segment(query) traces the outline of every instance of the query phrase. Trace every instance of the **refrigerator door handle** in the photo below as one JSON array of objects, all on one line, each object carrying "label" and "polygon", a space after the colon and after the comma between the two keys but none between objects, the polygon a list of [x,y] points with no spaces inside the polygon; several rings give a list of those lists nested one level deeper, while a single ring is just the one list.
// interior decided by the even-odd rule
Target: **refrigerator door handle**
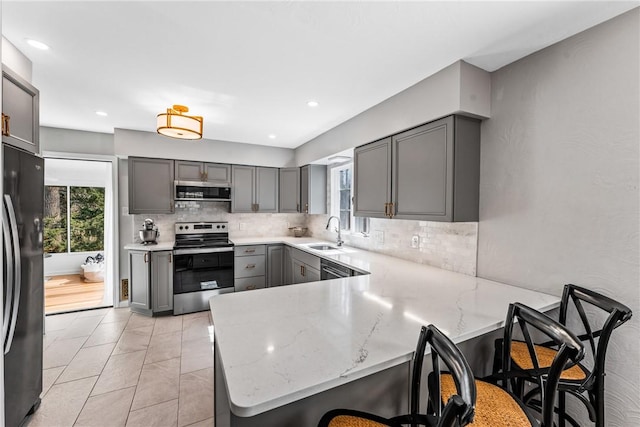
[{"label": "refrigerator door handle", "polygon": [[5,355],[10,351],[12,342],[14,337],[19,305],[21,285],[21,261],[19,239],[17,224],[14,207],[9,195],[5,194],[4,196],[7,208],[12,234],[14,258],[14,291],[12,315],[9,331],[4,353]]},{"label": "refrigerator door handle", "polygon": [[13,256],[13,250],[8,222],[8,215],[6,203],[3,203],[4,214],[2,223],[4,242],[4,248],[6,259],[6,280],[7,278],[4,312],[4,317],[2,331],[2,342],[3,348],[6,341],[7,335],[9,328],[11,308],[14,284],[13,279],[13,265],[14,261]]}]

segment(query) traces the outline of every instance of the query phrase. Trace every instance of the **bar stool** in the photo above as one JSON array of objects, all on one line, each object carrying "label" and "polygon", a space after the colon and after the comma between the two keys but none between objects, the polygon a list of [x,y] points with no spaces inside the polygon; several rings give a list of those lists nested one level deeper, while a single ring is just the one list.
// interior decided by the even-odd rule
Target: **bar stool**
[{"label": "bar stool", "polygon": [[[538,383],[543,392],[542,409],[542,427],[553,427],[555,397],[561,373],[566,369],[576,365],[584,356],[584,347],[577,337],[556,321],[534,309],[519,303],[514,303],[509,305],[505,323],[503,343],[505,351],[510,351],[513,342],[514,327],[516,323],[524,338],[525,348],[535,366],[541,357],[537,352],[533,335],[544,337],[557,345],[559,349],[551,359],[547,375]],[[513,393],[511,381],[505,381],[504,389],[485,381],[477,379],[476,384],[477,390],[476,413],[473,427],[526,426],[538,426],[536,415]],[[452,392],[451,379],[444,375],[441,381],[443,385],[442,396],[446,399]],[[510,358],[503,368],[503,372],[510,372]]]},{"label": "bar stool", "polygon": [[[327,412],[320,421],[318,427],[382,427],[386,426],[397,427],[409,424],[413,426],[424,425],[435,427],[445,427],[464,426],[473,421],[476,392],[473,374],[465,358],[456,345],[433,325],[422,327],[414,357],[411,391],[410,414],[389,418],[385,418],[364,412],[346,409],[337,409]],[[425,414],[419,413],[422,367],[427,342],[431,347],[433,370],[436,376],[440,377],[440,359],[449,370],[453,384],[451,397],[447,399],[445,405],[437,405],[433,413]],[[430,390],[430,394],[440,393],[436,390]]]},{"label": "bar stool", "polygon": [[[631,318],[632,312],[628,307],[599,293],[568,283],[564,288],[560,309],[559,322],[564,325],[577,323],[581,330],[578,334],[578,339],[585,343],[590,353],[589,360],[593,360],[593,366],[589,369],[581,363],[562,372],[558,386],[559,395],[557,409],[560,427],[564,427],[566,422],[575,427],[580,427],[577,421],[566,412],[566,394],[572,395],[585,405],[589,418],[598,427],[605,427],[604,389],[606,352],[612,332]],[[508,352],[506,348],[501,351],[502,343],[499,339],[496,343],[496,359],[494,359],[494,373],[498,371],[504,360],[509,362],[504,375],[513,378],[519,395],[523,395],[525,382],[536,385],[522,399],[530,407],[540,410],[540,383],[549,370],[551,361],[558,351],[554,342],[541,343],[535,349],[539,356],[537,363],[531,360],[528,347],[525,342],[513,341]],[[588,317],[584,305],[590,308]]]}]

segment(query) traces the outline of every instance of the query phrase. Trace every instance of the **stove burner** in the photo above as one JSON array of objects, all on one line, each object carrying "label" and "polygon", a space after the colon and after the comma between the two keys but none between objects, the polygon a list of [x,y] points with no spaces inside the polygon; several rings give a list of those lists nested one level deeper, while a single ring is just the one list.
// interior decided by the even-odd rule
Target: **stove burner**
[{"label": "stove burner", "polygon": [[228,222],[199,222],[197,223],[175,223],[175,229],[176,235],[174,249],[187,249],[231,247],[235,245],[228,238]]}]

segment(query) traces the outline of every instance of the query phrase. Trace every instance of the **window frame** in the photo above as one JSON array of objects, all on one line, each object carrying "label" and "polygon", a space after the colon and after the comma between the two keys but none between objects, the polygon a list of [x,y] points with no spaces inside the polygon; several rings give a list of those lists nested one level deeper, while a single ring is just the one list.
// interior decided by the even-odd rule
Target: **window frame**
[{"label": "window frame", "polygon": [[[365,236],[369,234],[369,218],[357,217],[354,216],[354,206],[353,202],[354,194],[354,172],[355,170],[353,161],[350,161],[330,167],[330,177],[329,181],[330,189],[330,215],[340,217],[340,204],[341,200],[340,193],[340,172],[349,169],[351,170],[350,194],[349,203],[349,228],[342,228],[341,233],[353,235],[361,234]],[[345,224],[341,223],[341,227]]]}]

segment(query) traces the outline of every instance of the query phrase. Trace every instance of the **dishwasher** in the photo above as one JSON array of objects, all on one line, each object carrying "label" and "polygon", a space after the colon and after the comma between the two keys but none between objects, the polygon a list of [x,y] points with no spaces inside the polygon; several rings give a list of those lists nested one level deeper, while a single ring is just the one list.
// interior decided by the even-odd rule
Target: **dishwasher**
[{"label": "dishwasher", "polygon": [[321,280],[327,280],[354,276],[363,274],[358,271],[334,262],[325,259],[321,259]]}]

